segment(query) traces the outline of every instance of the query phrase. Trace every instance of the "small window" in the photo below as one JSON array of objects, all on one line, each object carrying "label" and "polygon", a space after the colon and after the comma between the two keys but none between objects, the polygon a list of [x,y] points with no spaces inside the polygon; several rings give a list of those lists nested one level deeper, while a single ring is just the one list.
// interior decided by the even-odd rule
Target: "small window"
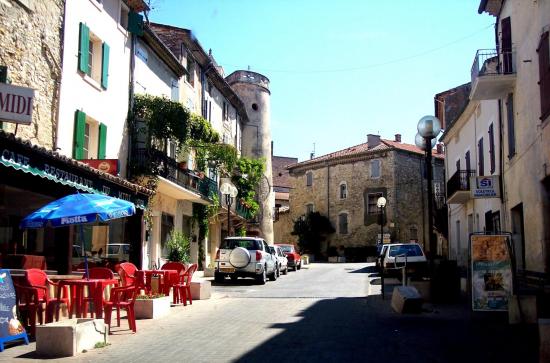
[{"label": "small window", "polygon": [[306,172],[306,186],[312,186],[313,178],[312,172],[308,172],[307,174]]},{"label": "small window", "polygon": [[347,197],[347,185],[344,183],[342,183],[341,185],[340,183],[339,194],[340,199],[346,199]]},{"label": "small window", "polygon": [[122,28],[126,30],[128,29],[128,22],[129,10],[127,6],[121,1],[120,4],[120,8],[119,23]]},{"label": "small window", "polygon": [[187,57],[187,68],[188,74],[186,74],[185,79],[187,83],[194,87],[194,61],[190,58],[192,57]]},{"label": "small window", "polygon": [[380,160],[372,160],[370,164],[371,164],[371,178],[379,178],[380,176]]},{"label": "small window", "polygon": [[258,105],[255,103],[253,103],[252,106],[251,106],[254,111],[257,111],[258,109]]},{"label": "small window", "polygon": [[380,213],[379,209],[377,205],[378,198],[382,197],[384,193],[370,193],[367,195],[368,203],[368,208],[367,213],[370,215],[375,215]]},{"label": "small window", "polygon": [[342,234],[348,234],[348,214],[346,213],[342,213],[340,214],[339,215],[339,233]]},{"label": "small window", "polygon": [[309,214],[314,212],[314,205],[310,203],[306,205],[306,215],[310,215]]}]

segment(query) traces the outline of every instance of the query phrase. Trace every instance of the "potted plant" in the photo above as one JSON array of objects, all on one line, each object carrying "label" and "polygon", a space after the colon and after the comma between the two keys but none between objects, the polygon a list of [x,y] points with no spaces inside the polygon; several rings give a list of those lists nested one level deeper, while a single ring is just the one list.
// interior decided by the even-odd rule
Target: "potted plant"
[{"label": "potted plant", "polygon": [[151,319],[156,318],[167,315],[169,312],[171,300],[169,296],[165,296],[165,294],[161,293],[155,293],[147,295],[138,295],[136,298],[134,307],[136,319]]},{"label": "potted plant", "polygon": [[168,260],[172,262],[178,262],[189,263],[190,245],[189,238],[179,231],[172,231],[169,238],[167,242],[168,251]]}]

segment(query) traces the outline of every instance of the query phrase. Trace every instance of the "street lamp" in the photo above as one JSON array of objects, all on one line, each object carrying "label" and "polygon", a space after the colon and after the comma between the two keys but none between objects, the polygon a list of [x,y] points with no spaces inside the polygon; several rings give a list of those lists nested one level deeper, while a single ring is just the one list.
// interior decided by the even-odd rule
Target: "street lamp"
[{"label": "street lamp", "polygon": [[382,196],[377,199],[377,207],[380,208],[380,228],[381,226],[380,235],[380,244],[383,244],[383,234],[384,216],[384,212],[387,200]]},{"label": "street lamp", "polygon": [[432,169],[432,149],[435,145],[436,139],[441,131],[441,123],[437,117],[428,115],[421,118],[417,125],[418,134],[415,137],[415,142],[418,147],[425,151],[425,164],[427,180],[428,216],[428,232],[429,242],[430,260],[432,268],[437,247],[435,237],[433,233],[433,187],[432,182],[433,178]]},{"label": "street lamp", "polygon": [[237,195],[238,191],[236,187],[232,184],[229,178],[222,178],[220,188],[220,192],[225,195],[225,199],[227,207],[228,217],[228,236],[232,235],[231,234],[231,230],[230,211],[233,200]]}]

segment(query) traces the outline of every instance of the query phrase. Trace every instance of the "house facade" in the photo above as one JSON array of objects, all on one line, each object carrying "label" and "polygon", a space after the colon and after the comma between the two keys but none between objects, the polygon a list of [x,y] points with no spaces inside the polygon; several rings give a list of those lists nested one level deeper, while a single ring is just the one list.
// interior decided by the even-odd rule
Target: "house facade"
[{"label": "house facade", "polygon": [[[424,177],[425,163],[424,152],[415,146],[402,143],[400,135],[396,135],[394,140],[381,139],[379,135],[368,134],[368,142],[289,166],[292,185],[290,191],[290,217],[295,220],[311,212],[318,212],[329,219],[336,232],[328,237],[320,251],[327,253],[331,247],[345,250],[346,257],[350,259],[363,259],[380,240],[381,228],[379,223],[381,213],[386,214],[383,226],[384,242],[395,241],[416,241],[428,249],[427,222],[427,215],[425,206],[427,198],[426,181]],[[434,151],[433,163],[434,171],[434,181],[441,181],[443,177],[443,154]],[[384,211],[377,207],[377,199],[383,196],[387,201]]]},{"label": "house facade", "polygon": [[273,188],[275,195],[275,216],[273,224],[274,243],[286,243],[297,244],[297,236],[290,234],[293,230],[294,222],[291,218],[289,198],[290,196],[291,183],[289,171],[286,166],[298,163],[298,158],[278,156],[272,156],[273,180]]}]

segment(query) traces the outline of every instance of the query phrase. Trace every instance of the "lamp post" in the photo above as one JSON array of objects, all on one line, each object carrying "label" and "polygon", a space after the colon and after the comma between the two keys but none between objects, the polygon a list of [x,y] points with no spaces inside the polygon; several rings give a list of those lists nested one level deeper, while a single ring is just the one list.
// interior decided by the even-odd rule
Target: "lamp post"
[{"label": "lamp post", "polygon": [[220,187],[220,191],[225,197],[227,208],[228,235],[229,237],[231,234],[231,228],[230,211],[233,200],[237,195],[238,191],[236,187],[232,184],[228,178],[223,178]]},{"label": "lamp post", "polygon": [[437,247],[435,237],[433,233],[433,184],[432,157],[432,149],[435,145],[437,137],[441,131],[441,124],[438,118],[429,115],[421,118],[418,123],[417,126],[418,133],[415,138],[415,142],[418,147],[425,151],[425,163],[427,183],[427,190],[428,222],[428,235],[429,241],[430,263],[432,270]]},{"label": "lamp post", "polygon": [[383,244],[383,240],[384,236],[383,235],[384,215],[385,208],[387,200],[382,196],[377,199],[377,207],[380,208],[380,244]]}]

